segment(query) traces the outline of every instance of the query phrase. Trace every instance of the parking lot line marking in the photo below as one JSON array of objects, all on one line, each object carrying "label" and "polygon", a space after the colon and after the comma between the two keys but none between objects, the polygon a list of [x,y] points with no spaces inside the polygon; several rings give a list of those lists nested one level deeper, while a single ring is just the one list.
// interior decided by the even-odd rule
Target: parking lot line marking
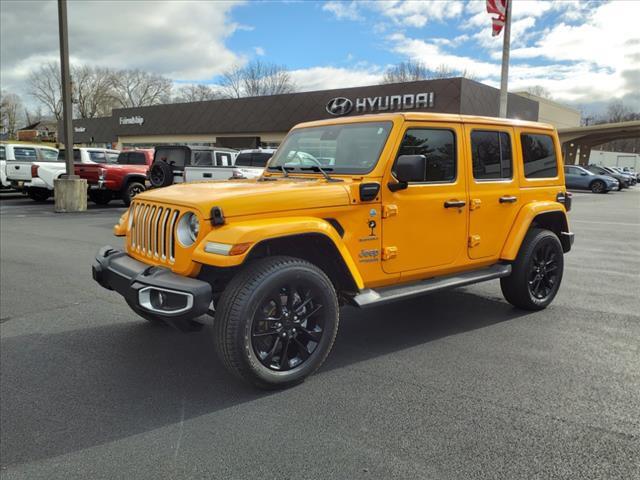
[{"label": "parking lot line marking", "polygon": [[636,223],[614,222],[609,222],[603,221],[601,222],[597,221],[575,220],[571,220],[571,223],[584,223],[588,224],[607,225],[631,226],[640,226],[640,223]]}]

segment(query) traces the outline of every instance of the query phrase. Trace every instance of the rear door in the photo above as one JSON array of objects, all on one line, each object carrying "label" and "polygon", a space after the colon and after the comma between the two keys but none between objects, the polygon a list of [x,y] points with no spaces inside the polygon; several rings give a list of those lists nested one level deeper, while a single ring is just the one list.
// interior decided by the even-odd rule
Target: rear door
[{"label": "rear door", "polygon": [[517,174],[513,172],[516,167],[513,158],[515,133],[513,129],[505,126],[494,126],[479,124],[465,124],[465,142],[471,164],[467,170],[469,189],[469,228],[468,251],[469,259],[498,258],[522,201],[519,197],[519,185]]}]

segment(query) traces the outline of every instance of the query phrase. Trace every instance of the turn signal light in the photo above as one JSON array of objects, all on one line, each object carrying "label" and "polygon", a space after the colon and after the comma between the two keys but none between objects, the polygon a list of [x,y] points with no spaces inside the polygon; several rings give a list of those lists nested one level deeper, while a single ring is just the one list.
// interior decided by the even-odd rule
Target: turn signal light
[{"label": "turn signal light", "polygon": [[33,178],[37,178],[38,176],[38,170],[39,166],[37,165],[32,165],[31,168],[31,177]]},{"label": "turn signal light", "polygon": [[241,244],[237,244],[233,245],[229,252],[230,257],[231,256],[236,255],[240,255],[244,253],[250,248],[251,244],[252,243],[239,243]]}]

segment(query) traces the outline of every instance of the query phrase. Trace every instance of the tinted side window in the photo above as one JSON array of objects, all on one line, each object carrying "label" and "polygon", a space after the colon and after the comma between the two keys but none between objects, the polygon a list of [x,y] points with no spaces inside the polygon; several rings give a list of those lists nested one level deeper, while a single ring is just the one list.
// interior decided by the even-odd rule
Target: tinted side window
[{"label": "tinted side window", "polygon": [[474,178],[479,180],[508,179],[512,178],[512,158],[510,137],[508,133],[504,132],[488,131],[473,131],[471,134],[471,146],[472,152],[473,174]]},{"label": "tinted side window", "polygon": [[272,154],[268,153],[254,153],[252,154],[251,165],[254,167],[265,167],[269,159],[271,158]]},{"label": "tinted side window", "polygon": [[230,153],[222,152],[215,152],[215,158],[216,162],[215,162],[217,166],[231,166],[231,155]]},{"label": "tinted side window", "polygon": [[133,165],[145,165],[146,163],[146,158],[144,153],[140,152],[129,152],[128,163],[128,164]]},{"label": "tinted side window", "polygon": [[195,151],[194,155],[193,166],[213,166],[212,152],[208,151]]},{"label": "tinted side window", "polygon": [[240,153],[236,158],[235,165],[238,166],[251,166],[251,153]]},{"label": "tinted side window", "polygon": [[[73,153],[74,161],[75,162],[80,162],[81,158],[80,150],[76,149],[75,148]],[[65,154],[66,156],[66,154],[65,150],[59,150],[58,155],[58,161],[60,161],[64,162],[66,159]]]},{"label": "tinted side window", "polygon": [[523,155],[524,169],[525,177],[530,178],[551,178],[557,176],[557,160],[552,136],[535,134],[521,134],[521,140]]},{"label": "tinted side window", "polygon": [[15,160],[24,161],[37,161],[36,152],[34,148],[14,147],[14,154]]},{"label": "tinted side window", "polygon": [[0,146],[0,160],[6,160],[6,155],[5,148],[4,146]]},{"label": "tinted side window", "polygon": [[455,135],[453,131],[441,129],[409,129],[405,134],[399,150],[398,155],[424,155],[427,159],[425,172],[423,182],[451,182],[455,180],[456,176],[456,164]]},{"label": "tinted side window", "polygon": [[98,163],[105,163],[107,162],[107,158],[105,152],[99,151],[89,151],[89,157],[91,161]]}]

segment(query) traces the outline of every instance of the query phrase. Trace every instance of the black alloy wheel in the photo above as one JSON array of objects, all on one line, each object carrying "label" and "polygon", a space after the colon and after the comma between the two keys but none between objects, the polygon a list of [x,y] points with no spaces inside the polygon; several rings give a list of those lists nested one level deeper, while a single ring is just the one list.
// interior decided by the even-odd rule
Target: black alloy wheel
[{"label": "black alloy wheel", "polygon": [[266,389],[285,388],[303,381],[321,366],[332,348],[339,324],[339,309],[337,295],[333,283],[319,267],[303,259],[285,256],[273,256],[250,261],[226,286],[216,306],[214,326],[214,340],[217,352],[226,368],[235,375],[259,388]]},{"label": "black alloy wheel", "polygon": [[530,266],[528,283],[530,294],[538,300],[543,301],[548,297],[553,290],[558,280],[559,267],[558,264],[558,253],[550,243],[542,243],[534,250]]},{"label": "black alloy wheel", "polygon": [[313,286],[302,284],[289,284],[273,291],[257,311],[253,319],[252,332],[252,347],[262,365],[272,370],[279,371],[288,371],[301,365],[309,359],[319,344],[324,333],[324,317],[323,306],[320,302]]},{"label": "black alloy wheel", "polygon": [[558,236],[552,231],[540,228],[532,228],[525,237],[515,260],[512,264],[512,275],[500,279],[501,290],[506,300],[516,307],[533,311],[545,309],[554,299],[559,289],[562,280],[564,265],[564,253]]}]

